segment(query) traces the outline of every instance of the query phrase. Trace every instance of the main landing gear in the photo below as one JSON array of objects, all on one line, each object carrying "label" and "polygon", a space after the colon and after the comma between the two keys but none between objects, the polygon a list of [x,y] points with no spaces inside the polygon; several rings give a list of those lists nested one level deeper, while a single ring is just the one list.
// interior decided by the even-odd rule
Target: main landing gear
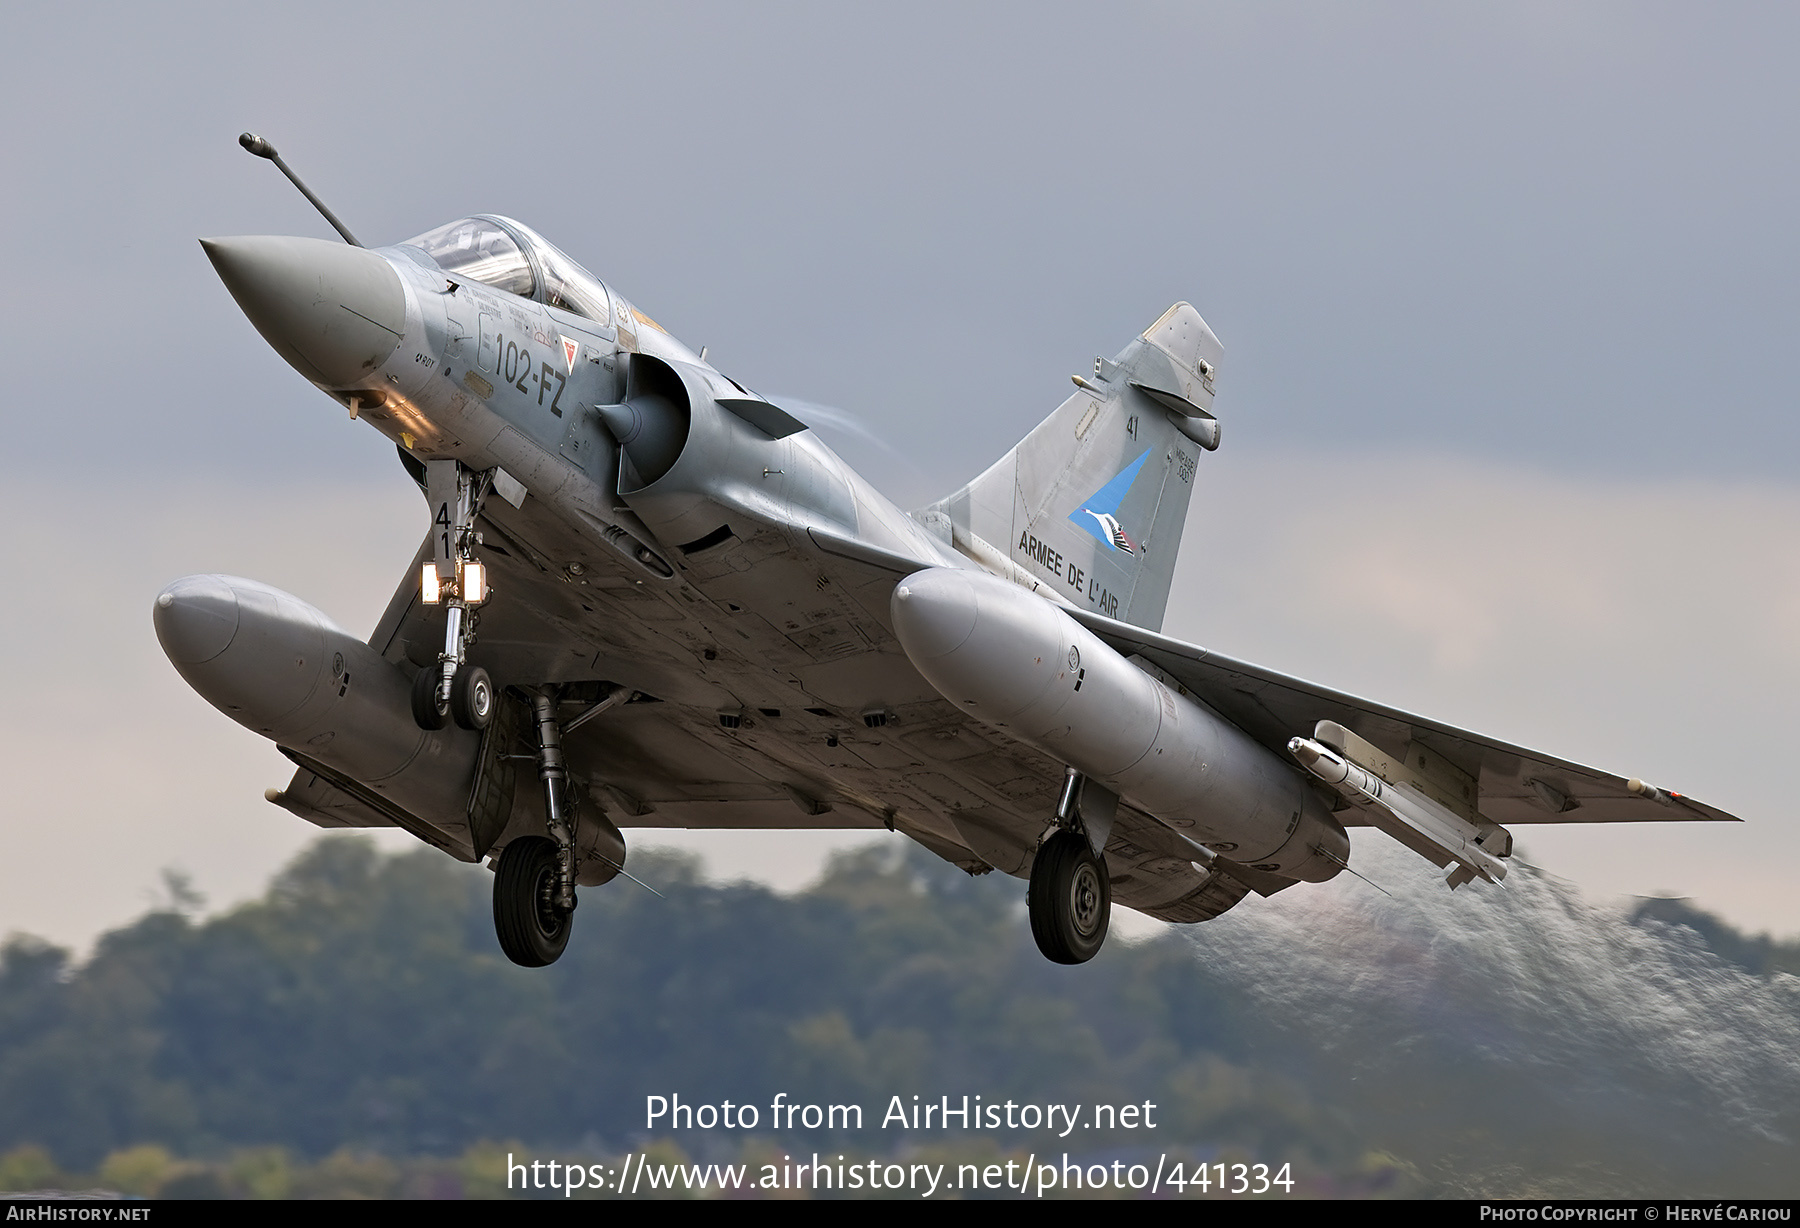
[{"label": "main landing gear", "polygon": [[539,968],[557,961],[568,943],[576,901],[575,812],[569,796],[561,742],[561,728],[555,715],[560,688],[544,685],[533,696],[539,776],[544,789],[547,836],[516,837],[505,846],[496,869],[493,904],[496,933],[503,952],[516,965]]},{"label": "main landing gear", "polygon": [[462,728],[481,731],[491,722],[497,701],[492,682],[484,669],[466,664],[468,648],[473,644],[478,617],[474,610],[489,598],[485,568],[473,555],[478,539],[473,527],[489,478],[453,461],[426,461],[427,498],[433,514],[434,559],[425,565],[421,578],[422,600],[427,604],[445,604],[447,611],[444,647],[436,665],[423,667],[415,677],[410,701],[416,723],[426,730],[442,729],[450,717]]},{"label": "main landing gear", "polygon": [[[1031,868],[1027,899],[1032,934],[1041,952],[1053,962],[1072,965],[1086,962],[1099,952],[1108,932],[1111,906],[1110,883],[1104,860],[1095,853],[1087,831],[1091,826],[1098,832],[1102,845],[1110,827],[1117,798],[1087,782],[1079,773],[1069,771],[1056,817],[1057,828],[1040,844]],[[1083,814],[1083,802],[1095,814]]]},{"label": "main landing gear", "polygon": [[526,967],[543,967],[555,962],[567,945],[572,925],[572,912],[558,909],[556,899],[560,866],[557,845],[549,838],[534,836],[514,838],[503,850],[496,868],[493,901],[496,932],[501,948],[511,962]]}]

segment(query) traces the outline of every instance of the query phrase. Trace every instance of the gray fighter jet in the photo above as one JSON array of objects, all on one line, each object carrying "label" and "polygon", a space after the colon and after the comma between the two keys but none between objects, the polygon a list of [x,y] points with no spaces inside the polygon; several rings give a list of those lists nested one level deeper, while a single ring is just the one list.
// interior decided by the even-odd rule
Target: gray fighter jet
[{"label": "gray fighter jet", "polygon": [[325,210],[348,243],[264,236],[202,241],[220,278],[271,347],[326,395],[391,441],[425,500],[429,528],[384,615],[366,643],[297,598],[250,580],[206,574],[174,581],[155,600],[158,638],[184,679],[231,718],[273,740],[298,770],[269,800],[322,828],[397,826],[455,858],[493,866],[496,934],[509,959],[532,967],[554,962],[568,942],[578,886],[595,887],[626,871],[624,828],[888,828],[965,870],[1026,878],[1031,929],[1049,959],[1079,964],[1100,950],[1114,902],[1173,923],[1210,920],[1246,896],[1329,879],[1349,866],[1348,825],[1374,825],[1448,872],[1448,886],[1504,877],[1515,823],[1732,818],[1677,793],[1549,757],[1328,689],[1159,635],[1192,488],[1221,438],[1212,403],[1223,347],[1192,306],[1176,303],[1112,359],[1097,359],[1064,403],[962,491],[909,514],[886,500],[790,413],[714,368],[534,231],[503,216],[466,217],[389,247],[365,249]]}]

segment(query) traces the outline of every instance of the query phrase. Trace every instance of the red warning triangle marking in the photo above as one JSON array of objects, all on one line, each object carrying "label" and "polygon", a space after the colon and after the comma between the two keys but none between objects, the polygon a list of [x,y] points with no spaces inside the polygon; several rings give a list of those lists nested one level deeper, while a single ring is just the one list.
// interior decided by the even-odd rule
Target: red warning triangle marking
[{"label": "red warning triangle marking", "polygon": [[560,337],[569,371],[572,374],[574,364],[579,351],[579,343],[565,336]]}]

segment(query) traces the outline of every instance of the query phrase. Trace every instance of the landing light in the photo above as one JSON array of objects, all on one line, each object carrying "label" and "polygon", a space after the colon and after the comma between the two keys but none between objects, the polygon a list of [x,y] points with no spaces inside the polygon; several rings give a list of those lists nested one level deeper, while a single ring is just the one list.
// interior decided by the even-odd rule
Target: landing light
[{"label": "landing light", "polygon": [[429,562],[423,565],[421,576],[422,602],[429,605],[439,604],[441,600],[441,592],[439,579],[435,564]]},{"label": "landing light", "polygon": [[461,563],[461,576],[460,585],[463,598],[468,604],[479,604],[487,600],[487,592],[484,566],[480,561],[468,560]]}]

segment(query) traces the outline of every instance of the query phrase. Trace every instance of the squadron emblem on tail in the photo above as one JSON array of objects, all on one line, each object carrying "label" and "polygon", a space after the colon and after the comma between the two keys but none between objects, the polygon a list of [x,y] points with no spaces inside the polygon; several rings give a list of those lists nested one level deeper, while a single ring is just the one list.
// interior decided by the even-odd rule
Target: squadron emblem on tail
[{"label": "squadron emblem on tail", "polygon": [[[1116,514],[1149,455],[1148,448],[1098,490],[1074,512],[1068,518],[1112,549],[1131,555],[1138,554],[1138,544],[1128,535]],[[1095,524],[1083,520],[1082,516],[1091,517]]]}]

